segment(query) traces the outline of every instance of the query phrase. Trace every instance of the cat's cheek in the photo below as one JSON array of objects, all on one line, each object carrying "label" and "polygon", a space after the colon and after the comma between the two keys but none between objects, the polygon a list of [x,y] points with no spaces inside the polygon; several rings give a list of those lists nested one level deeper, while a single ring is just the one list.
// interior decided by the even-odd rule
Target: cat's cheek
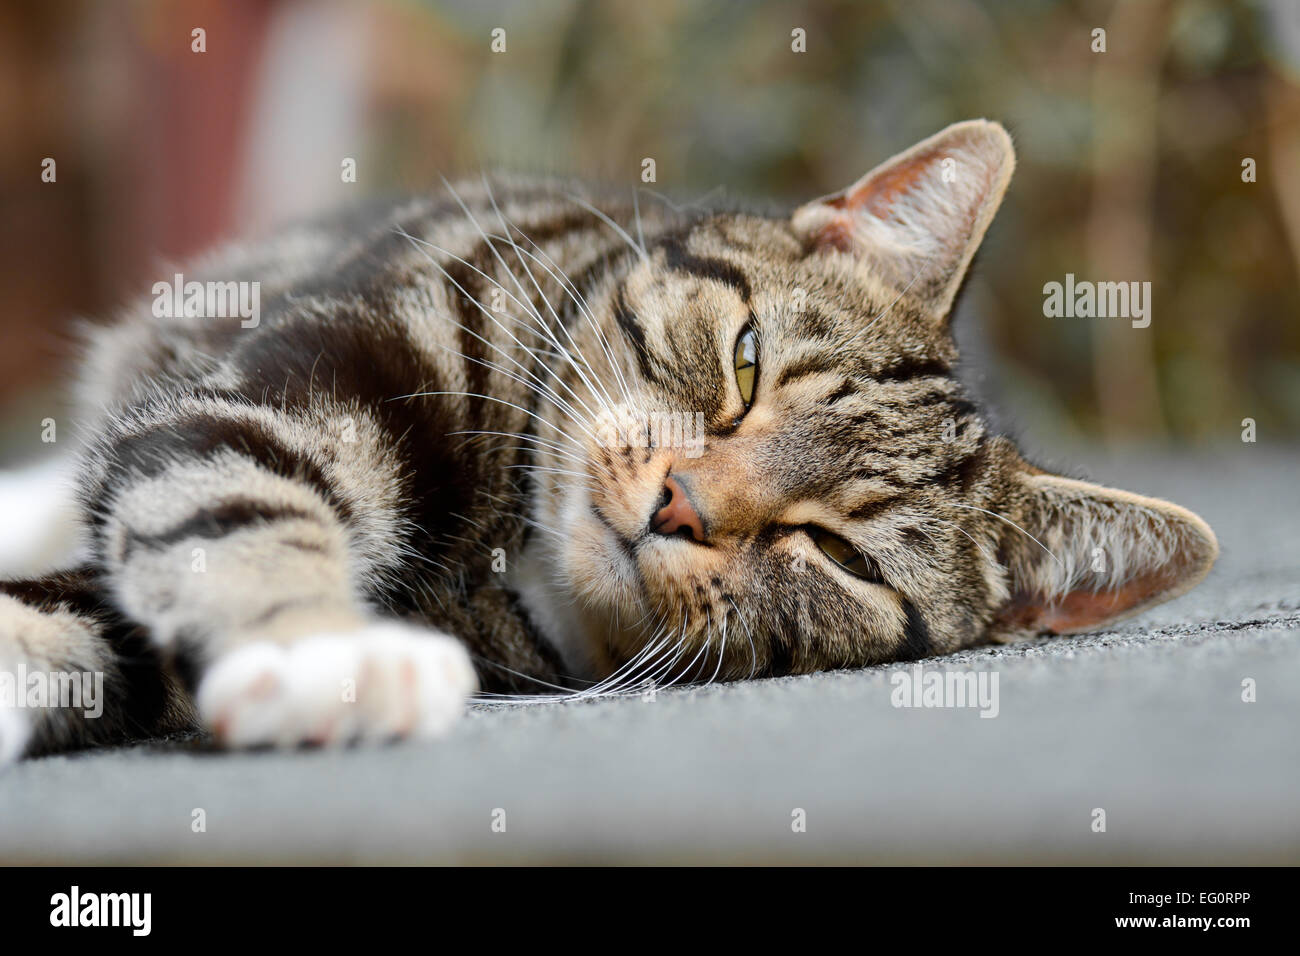
[{"label": "cat's cheek", "polygon": [[566,515],[564,522],[567,540],[564,546],[565,573],[571,587],[587,601],[603,609],[615,610],[636,608],[640,602],[639,579],[636,564],[612,530],[587,510],[587,514]]}]

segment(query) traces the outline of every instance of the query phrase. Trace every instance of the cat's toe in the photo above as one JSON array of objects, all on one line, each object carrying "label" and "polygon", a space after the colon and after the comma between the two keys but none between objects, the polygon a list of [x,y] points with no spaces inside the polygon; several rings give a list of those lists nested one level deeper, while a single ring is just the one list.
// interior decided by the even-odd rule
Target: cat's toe
[{"label": "cat's toe", "polygon": [[201,715],[223,744],[235,747],[343,744],[355,740],[381,740],[399,737],[434,737],[446,731],[460,715],[477,682],[467,652],[458,641],[441,634],[394,623],[376,623],[355,631],[311,636],[286,645],[261,642],[246,645],[219,659],[202,681],[197,697]]}]

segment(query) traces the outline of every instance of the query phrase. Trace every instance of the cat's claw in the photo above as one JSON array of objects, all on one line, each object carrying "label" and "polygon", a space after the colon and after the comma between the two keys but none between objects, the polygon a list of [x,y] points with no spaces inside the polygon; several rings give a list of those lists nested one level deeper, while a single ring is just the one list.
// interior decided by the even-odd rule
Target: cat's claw
[{"label": "cat's claw", "polygon": [[218,659],[201,681],[196,698],[201,717],[223,745],[231,747],[321,745],[339,745],[358,740],[375,741],[404,737],[427,738],[443,734],[457,719],[478,683],[464,645],[442,634],[394,623],[377,623],[352,631],[311,636],[286,644],[259,642],[246,644]]}]

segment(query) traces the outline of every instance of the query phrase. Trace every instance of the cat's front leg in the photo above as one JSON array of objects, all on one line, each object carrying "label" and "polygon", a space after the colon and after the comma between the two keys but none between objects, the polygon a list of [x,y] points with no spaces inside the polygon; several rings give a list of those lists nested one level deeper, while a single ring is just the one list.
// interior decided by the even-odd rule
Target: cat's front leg
[{"label": "cat's front leg", "polygon": [[[215,419],[186,430],[148,428],[117,438],[88,479],[87,497],[97,515],[94,548],[118,607],[169,652],[194,696],[202,721],[227,746],[325,744],[439,734],[457,718],[477,683],[465,646],[451,636],[412,624],[376,617],[364,599],[382,555],[400,550],[371,532],[384,526],[383,501],[354,491],[329,468],[329,451],[297,446],[268,433],[267,423],[240,421],[243,410],[211,411]],[[352,461],[366,452],[353,446]],[[225,440],[214,449],[214,433]]]}]

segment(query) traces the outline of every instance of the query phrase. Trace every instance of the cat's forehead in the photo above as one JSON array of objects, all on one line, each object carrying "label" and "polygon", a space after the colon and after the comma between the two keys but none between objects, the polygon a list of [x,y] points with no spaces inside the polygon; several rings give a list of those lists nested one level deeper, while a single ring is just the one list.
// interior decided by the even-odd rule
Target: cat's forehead
[{"label": "cat's forehead", "polygon": [[786,221],[747,215],[712,215],[651,245],[640,290],[668,314],[683,310],[708,313],[726,327],[751,318],[762,328],[769,356],[823,346],[863,360],[867,366],[888,366],[896,353],[949,357],[953,346],[946,324],[928,315],[907,295],[858,258],[810,248],[793,233]]}]

